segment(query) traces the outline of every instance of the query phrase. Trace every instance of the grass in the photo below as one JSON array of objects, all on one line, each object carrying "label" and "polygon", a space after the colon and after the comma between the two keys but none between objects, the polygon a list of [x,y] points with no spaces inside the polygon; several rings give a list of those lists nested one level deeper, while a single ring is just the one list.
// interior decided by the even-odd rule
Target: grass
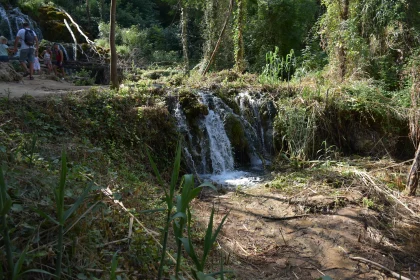
[{"label": "grass", "polygon": [[[226,92],[226,98],[234,98],[235,92],[244,89],[258,90],[286,112],[285,117],[297,107],[300,113],[293,118],[281,120],[292,140],[288,148],[277,152],[287,157],[274,163],[273,171],[277,176],[270,185],[272,191],[284,191],[291,194],[311,190],[342,196],[342,184],[351,186],[354,179],[353,167],[377,169],[377,161],[361,162],[354,158],[343,161],[342,149],[332,141],[313,149],[316,159],[309,161],[305,147],[307,138],[292,134],[292,123],[307,128],[307,113],[316,107],[315,128],[325,128],[326,133],[334,130],[322,125],[324,120],[349,120],[358,124],[369,120],[372,129],[380,116],[391,129],[384,131],[393,136],[395,123],[387,121],[397,119],[405,123],[404,109],[397,113],[389,108],[403,108],[404,93],[378,99],[380,94],[365,84],[349,87],[329,89],[306,81],[275,85],[255,84],[257,77],[250,74],[240,75],[227,71],[211,74],[202,79],[193,73],[190,78],[181,82],[175,77],[161,77],[153,83],[142,79],[118,94],[94,88],[83,93],[37,99],[28,96],[18,99],[0,98],[0,156],[4,175],[1,204],[2,222],[2,234],[5,245],[9,240],[19,240],[17,244],[2,247],[3,273],[14,271],[19,275],[25,272],[28,277],[40,277],[41,269],[66,279],[77,277],[98,278],[112,276],[140,278],[149,275],[165,277],[169,274],[182,276],[182,269],[193,268],[195,277],[225,277],[207,272],[212,244],[223,224],[213,225],[212,214],[204,229],[198,229],[199,233],[189,230],[194,222],[188,205],[200,189],[192,189],[195,181],[189,175],[179,182],[185,170],[180,158],[176,125],[165,106],[166,88],[172,82],[180,83],[180,87],[207,88]],[[130,227],[130,218],[115,205],[114,198],[120,201],[153,232],[168,240],[163,251],[143,228]],[[397,190],[401,187],[403,169],[390,172],[378,171],[374,172],[382,181]],[[166,261],[165,252],[177,255],[178,265]],[[102,189],[110,188],[115,195],[112,200],[103,195]],[[167,212],[145,213],[143,209],[163,209]],[[41,208],[45,215],[33,215],[33,208]],[[155,160],[155,164],[149,164],[148,147]],[[90,184],[92,188],[91,196],[84,193]],[[132,229],[133,237],[127,242],[127,234]],[[202,236],[205,242],[199,243],[196,236]],[[341,123],[339,131],[349,127]],[[291,156],[293,149],[302,153]],[[333,103],[330,112],[324,107]],[[63,145],[67,146],[67,152],[62,154]],[[375,207],[380,203],[373,199]],[[163,88],[155,87],[162,82]],[[56,268],[52,264],[51,259],[55,260]],[[366,193],[366,199],[372,198]]]}]

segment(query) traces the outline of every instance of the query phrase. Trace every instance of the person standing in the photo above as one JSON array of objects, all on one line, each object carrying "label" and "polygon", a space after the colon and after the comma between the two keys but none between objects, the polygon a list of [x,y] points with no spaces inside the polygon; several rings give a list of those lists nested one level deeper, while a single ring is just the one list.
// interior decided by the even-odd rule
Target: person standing
[{"label": "person standing", "polygon": [[51,48],[49,47],[47,47],[40,56],[43,57],[43,61],[48,70],[48,74],[51,74],[52,70],[53,70],[52,67],[51,54],[52,56]]},{"label": "person standing", "polygon": [[[32,80],[34,79],[33,74],[33,70],[35,54],[37,57],[38,47],[38,39],[35,32],[30,29],[29,23],[25,22],[23,24],[23,28],[19,30],[16,36],[14,47],[14,51],[17,52],[18,48],[18,44],[20,41],[20,55],[19,60],[25,72],[24,77],[29,75],[29,79]],[[29,72],[27,66],[26,61],[29,63]]]},{"label": "person standing", "polygon": [[55,43],[54,46],[55,61],[54,66],[54,71],[56,76],[58,76],[58,71],[60,71],[62,75],[62,79],[64,79],[65,73],[63,64],[64,58],[64,56],[63,51],[62,51],[57,43]]},{"label": "person standing", "polygon": [[4,36],[0,36],[0,62],[8,62],[9,60],[9,53],[10,51],[7,44],[7,40]]}]

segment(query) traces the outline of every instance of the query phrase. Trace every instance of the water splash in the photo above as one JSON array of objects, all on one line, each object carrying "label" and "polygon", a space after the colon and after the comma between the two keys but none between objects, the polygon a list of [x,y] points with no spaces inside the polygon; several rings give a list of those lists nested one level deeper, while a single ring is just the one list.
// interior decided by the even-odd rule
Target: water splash
[{"label": "water splash", "polygon": [[[250,186],[260,183],[265,164],[269,163],[270,153],[270,143],[267,143],[266,138],[272,128],[271,117],[267,118],[268,102],[260,95],[256,95],[245,92],[239,94],[235,100],[240,110],[233,109],[224,103],[222,99],[209,92],[197,92],[199,102],[208,108],[208,114],[199,116],[194,119],[188,121],[181,106],[178,101],[174,109],[174,115],[178,122],[178,129],[184,137],[184,155],[185,161],[191,171],[200,174],[201,178],[225,186]],[[245,134],[244,142],[247,146],[244,151],[232,148],[231,142],[225,129],[225,121],[231,118],[236,119],[235,123],[241,126]],[[242,153],[247,153],[247,161],[242,159]],[[238,161],[235,163],[235,151],[241,154],[236,155]],[[265,113],[265,118],[262,117],[261,112]]]}]

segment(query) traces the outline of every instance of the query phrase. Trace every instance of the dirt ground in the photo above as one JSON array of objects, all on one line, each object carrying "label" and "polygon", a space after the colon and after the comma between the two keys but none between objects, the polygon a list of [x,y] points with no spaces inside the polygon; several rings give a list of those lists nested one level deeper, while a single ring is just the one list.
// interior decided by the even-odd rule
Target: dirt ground
[{"label": "dirt ground", "polygon": [[43,75],[35,75],[33,80],[29,80],[28,76],[22,80],[18,82],[0,82],[0,97],[9,97],[13,98],[20,97],[24,95],[30,95],[35,97],[39,97],[51,94],[59,94],[71,92],[75,92],[83,90],[90,88],[90,86],[76,86],[72,83],[68,82],[65,80],[54,79],[53,76]]},{"label": "dirt ground", "polygon": [[[211,207],[215,204],[217,225],[228,211],[229,215],[219,237],[219,248],[224,252],[226,268],[235,271],[236,279],[318,279],[326,274],[335,280],[342,279],[400,279],[390,274],[387,269],[406,277],[401,279],[420,279],[420,222],[418,218],[420,198],[399,198],[416,210],[417,216],[409,221],[396,216],[390,205],[378,206],[379,210],[372,210],[362,204],[366,192],[357,186],[321,191],[309,185],[305,189],[294,194],[287,193],[265,186],[239,191],[232,191],[219,196],[208,193],[201,200],[197,200],[194,209],[202,224],[207,224]],[[369,262],[371,261],[386,267],[382,268]]]}]

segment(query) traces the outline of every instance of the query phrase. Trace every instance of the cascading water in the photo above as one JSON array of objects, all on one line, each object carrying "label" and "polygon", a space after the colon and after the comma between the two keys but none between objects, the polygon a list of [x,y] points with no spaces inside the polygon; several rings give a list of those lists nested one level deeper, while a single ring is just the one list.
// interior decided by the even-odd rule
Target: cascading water
[{"label": "cascading water", "polygon": [[[204,123],[205,129],[206,129],[209,142],[210,156],[212,165],[212,169],[214,174],[220,174],[229,171],[233,171],[234,167],[234,161],[232,152],[232,148],[228,137],[224,128],[224,124],[221,118],[223,116],[219,113],[216,113],[214,109],[209,109],[209,112],[207,116],[205,116]],[[210,95],[202,93],[199,94],[204,105],[209,106],[209,99]]]},{"label": "cascading water", "polygon": [[19,29],[21,29],[24,22],[28,22],[32,30],[34,30],[37,35],[39,41],[41,41],[43,38],[41,30],[38,27],[35,21],[31,19],[28,15],[22,13],[19,8],[5,9],[0,3],[0,35],[6,37],[9,41],[13,41]]},{"label": "cascading water", "polygon": [[[177,102],[174,112],[180,133],[185,136],[184,158],[191,171],[197,174],[201,177],[222,185],[238,185],[247,186],[255,184],[259,179],[256,174],[260,174],[264,168],[262,163],[267,163],[271,152],[271,144],[266,133],[272,131],[271,119],[265,116],[271,114],[270,102],[264,101],[264,97],[259,94],[257,99],[247,92],[240,93],[235,100],[238,106],[239,110],[232,109],[218,97],[209,92],[198,92],[197,100],[208,108],[208,113],[192,120],[187,120],[181,105]],[[259,112],[264,111],[264,116]]]}]

